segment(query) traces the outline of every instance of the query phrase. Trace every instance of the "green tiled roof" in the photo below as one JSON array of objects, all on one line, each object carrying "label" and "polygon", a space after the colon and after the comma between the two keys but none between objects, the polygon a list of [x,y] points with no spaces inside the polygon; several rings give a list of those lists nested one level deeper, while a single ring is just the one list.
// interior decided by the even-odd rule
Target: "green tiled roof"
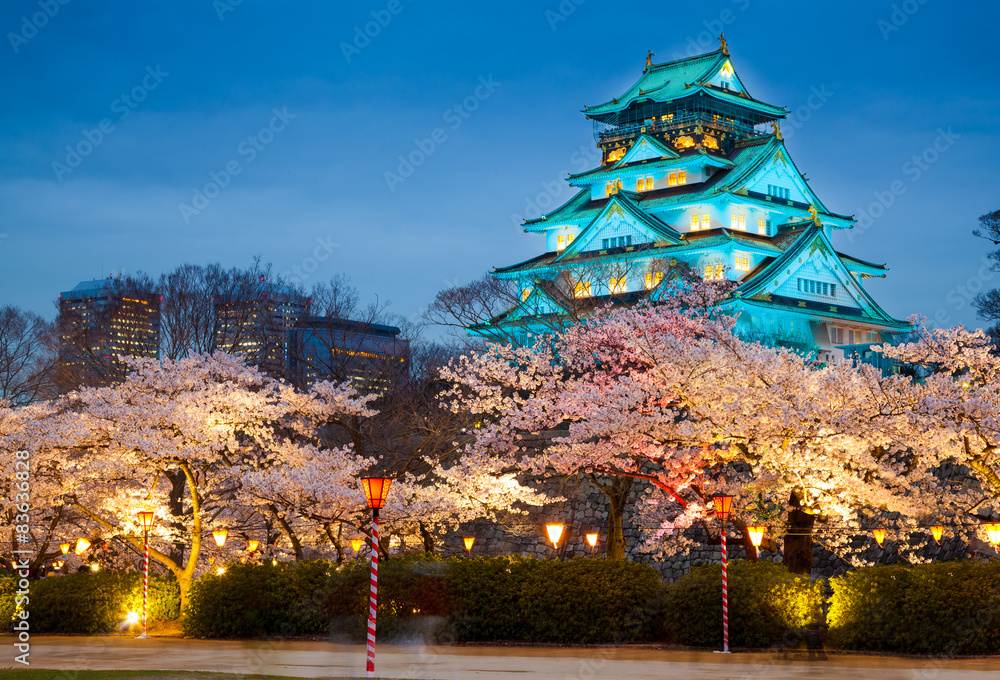
[{"label": "green tiled roof", "polygon": [[589,117],[596,118],[624,110],[634,101],[645,99],[658,102],[663,102],[688,96],[701,92],[721,100],[741,105],[778,118],[786,116],[786,110],[741,95],[737,93],[698,85],[712,76],[729,57],[720,49],[713,52],[648,67],[637,82],[620,97],[596,106],[585,107],[584,111]]}]

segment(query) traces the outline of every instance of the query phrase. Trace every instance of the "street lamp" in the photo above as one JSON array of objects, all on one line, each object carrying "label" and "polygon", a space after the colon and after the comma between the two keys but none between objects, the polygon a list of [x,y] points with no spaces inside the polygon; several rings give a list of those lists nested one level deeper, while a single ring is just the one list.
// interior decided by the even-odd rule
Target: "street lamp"
[{"label": "street lamp", "polygon": [[984,527],[987,533],[988,540],[994,547],[996,552],[998,543],[1000,543],[1000,523],[988,523],[984,525]]},{"label": "street lamp", "polygon": [[591,553],[593,554],[599,539],[599,533],[586,533],[585,538],[587,543],[591,548]]},{"label": "street lamp", "polygon": [[565,525],[561,523],[551,523],[545,525],[548,538],[553,545],[555,550],[558,550],[558,543],[561,538],[565,528]]},{"label": "street lamp", "polygon": [[70,550],[71,544],[69,543],[62,543],[59,547],[62,554],[64,555],[68,554],[69,548]]},{"label": "street lamp", "polygon": [[755,548],[756,556],[760,558],[760,551],[759,549],[767,527],[756,525],[758,526],[751,526],[747,527],[747,532],[751,542]]},{"label": "street lamp", "polygon": [[151,511],[143,511],[138,513],[138,518],[144,533],[144,570],[143,593],[143,606],[142,619],[143,631],[139,639],[147,639],[148,591],[149,560],[148,535],[154,524],[155,514]]},{"label": "street lamp", "polygon": [[228,530],[224,529],[213,530],[212,535],[218,547],[222,548],[226,542],[228,534]]},{"label": "street lamp", "polygon": [[880,527],[873,530],[873,535],[875,540],[881,549],[886,537],[886,532],[885,528]]},{"label": "street lamp", "polygon": [[256,551],[259,546],[259,540],[253,539],[249,539],[247,542],[247,548],[248,552],[253,553]]},{"label": "street lamp", "polygon": [[940,544],[941,539],[943,535],[944,527],[940,525],[936,525],[931,527],[931,533],[933,538],[937,544]]},{"label": "street lamp", "polygon": [[376,629],[378,560],[379,532],[378,521],[379,511],[385,504],[391,480],[386,478],[362,478],[361,480],[368,506],[372,511],[373,519],[371,561],[371,579],[367,647],[366,677],[375,678],[375,666],[374,668]]},{"label": "street lamp", "polygon": [[363,543],[364,542],[362,538],[355,538],[350,541],[353,550],[356,557],[360,553]]},{"label": "street lamp", "polygon": [[84,552],[90,547],[91,543],[88,539],[84,538],[79,538],[76,544],[75,551],[76,555],[80,556]]},{"label": "street lamp", "polygon": [[729,653],[728,608],[727,559],[727,546],[725,530],[726,521],[730,516],[733,497],[726,495],[713,496],[715,512],[721,521],[721,546],[722,568],[723,610],[723,621],[724,647],[721,653]]},{"label": "street lamp", "polygon": [[472,557],[472,548],[475,541],[475,537],[464,537],[463,539],[464,545],[467,551],[470,558]]}]

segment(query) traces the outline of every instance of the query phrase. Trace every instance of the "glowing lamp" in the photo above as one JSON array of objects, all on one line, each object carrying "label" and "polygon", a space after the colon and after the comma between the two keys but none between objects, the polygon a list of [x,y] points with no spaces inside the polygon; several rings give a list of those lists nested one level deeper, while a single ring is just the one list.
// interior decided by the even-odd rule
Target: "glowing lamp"
[{"label": "glowing lamp", "polygon": [[475,537],[464,537],[463,540],[465,548],[468,552],[471,558],[471,552],[475,541]]},{"label": "glowing lamp", "polygon": [[226,541],[228,535],[228,531],[224,529],[221,529],[212,531],[212,535],[218,547],[223,547]]},{"label": "glowing lamp", "polygon": [[59,547],[62,554],[68,554],[69,548],[70,550],[71,544],[69,543],[62,543]]},{"label": "glowing lamp", "polygon": [[64,560],[58,560],[53,563],[54,568],[57,570],[61,569],[64,564]]},{"label": "glowing lamp", "polygon": [[944,527],[940,525],[936,525],[931,528],[931,533],[934,540],[939,544],[943,535]]},{"label": "glowing lamp", "polygon": [[95,563],[90,565],[90,568],[91,572],[95,572],[95,573],[99,571],[99,564]]},{"label": "glowing lamp", "polygon": [[599,537],[599,533],[588,533],[584,536],[587,543],[591,548],[592,553],[596,547]]},{"label": "glowing lamp", "polygon": [[221,567],[220,567],[216,569],[216,574],[220,576],[224,574],[225,572],[225,568]]},{"label": "glowing lamp", "polygon": [[733,498],[732,496],[724,495],[713,496],[713,501],[716,515],[723,521],[728,520],[731,514],[731,510]]},{"label": "glowing lamp", "polygon": [[89,548],[91,544],[89,540],[81,537],[77,541],[75,549],[75,554],[80,555],[84,552]]},{"label": "glowing lamp", "polygon": [[126,619],[126,623],[129,625],[136,625],[139,621],[139,614],[133,611],[128,613]]},{"label": "glowing lamp", "polygon": [[375,510],[380,509],[384,506],[388,492],[391,483],[391,479],[383,478],[363,478],[361,480],[365,494],[367,503],[369,508]]},{"label": "glowing lamp", "polygon": [[996,546],[1000,541],[1000,523],[989,523],[984,525],[989,541],[992,545]]},{"label": "glowing lamp", "polygon": [[548,537],[554,548],[558,549],[558,543],[562,535],[566,525],[559,523],[554,523],[552,524],[546,524],[546,530]]},{"label": "glowing lamp", "polygon": [[256,551],[259,546],[259,541],[254,539],[250,539],[247,543],[247,550],[252,553]]},{"label": "glowing lamp", "polygon": [[363,538],[355,538],[351,540],[351,544],[353,551],[357,554],[359,553],[364,542]]},{"label": "glowing lamp", "polygon": [[154,523],[155,513],[151,511],[143,511],[138,513],[138,519],[144,531],[147,532],[151,531]]},{"label": "glowing lamp", "polygon": [[873,531],[873,535],[878,545],[882,547],[885,540],[886,534],[886,530],[883,528],[878,528]]}]

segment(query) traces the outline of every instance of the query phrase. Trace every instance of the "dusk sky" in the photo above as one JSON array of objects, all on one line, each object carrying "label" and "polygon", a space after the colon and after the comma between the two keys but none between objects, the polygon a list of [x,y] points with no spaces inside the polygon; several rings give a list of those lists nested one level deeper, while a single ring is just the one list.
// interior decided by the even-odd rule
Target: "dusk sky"
[{"label": "dusk sky", "polygon": [[[865,284],[886,310],[898,318],[921,313],[942,325],[980,325],[968,302],[974,291],[1000,285],[1000,278],[982,265],[990,244],[970,235],[979,215],[999,208],[1000,82],[996,34],[1000,9],[995,3],[924,0],[803,3],[756,0],[612,4],[581,0],[487,3],[386,0],[347,3],[216,0],[109,4],[70,0],[11,0],[0,7],[3,153],[0,162],[0,305],[17,304],[53,318],[55,296],[79,282],[115,272],[162,272],[185,262],[248,266],[256,255],[307,285],[347,273],[366,299],[392,300],[391,311],[416,319],[438,290],[542,253],[542,237],[523,233],[520,220],[552,209],[575,193],[561,180],[598,162],[592,129],[580,109],[621,95],[640,75],[648,49],[657,63],[715,49],[724,29],[735,68],[754,97],[793,111],[782,130],[794,160],[828,208],[863,220],[853,233],[834,236],[838,250],[890,266],[889,276]],[[424,161],[408,172],[399,159],[411,155]]]}]

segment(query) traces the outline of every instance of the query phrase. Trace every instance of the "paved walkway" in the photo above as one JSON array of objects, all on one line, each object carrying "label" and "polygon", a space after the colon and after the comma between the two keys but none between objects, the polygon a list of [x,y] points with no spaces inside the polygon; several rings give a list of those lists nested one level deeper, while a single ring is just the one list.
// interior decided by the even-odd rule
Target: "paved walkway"
[{"label": "paved walkway", "polygon": [[[997,680],[1000,676],[1000,657],[962,660],[925,660],[845,655],[832,655],[826,660],[809,660],[805,657],[785,659],[774,653],[740,653],[728,655],[640,648],[449,647],[410,645],[379,645],[377,652],[377,670],[380,677],[461,680],[497,678],[535,680],[586,680],[623,677],[632,680],[739,680],[760,679],[941,680]],[[217,641],[153,638],[145,641],[112,637],[42,637],[31,638],[31,667],[73,670],[179,670],[274,674],[308,678],[363,677],[364,673],[364,647],[317,642]],[[15,666],[12,658],[0,661],[0,666]]]}]

